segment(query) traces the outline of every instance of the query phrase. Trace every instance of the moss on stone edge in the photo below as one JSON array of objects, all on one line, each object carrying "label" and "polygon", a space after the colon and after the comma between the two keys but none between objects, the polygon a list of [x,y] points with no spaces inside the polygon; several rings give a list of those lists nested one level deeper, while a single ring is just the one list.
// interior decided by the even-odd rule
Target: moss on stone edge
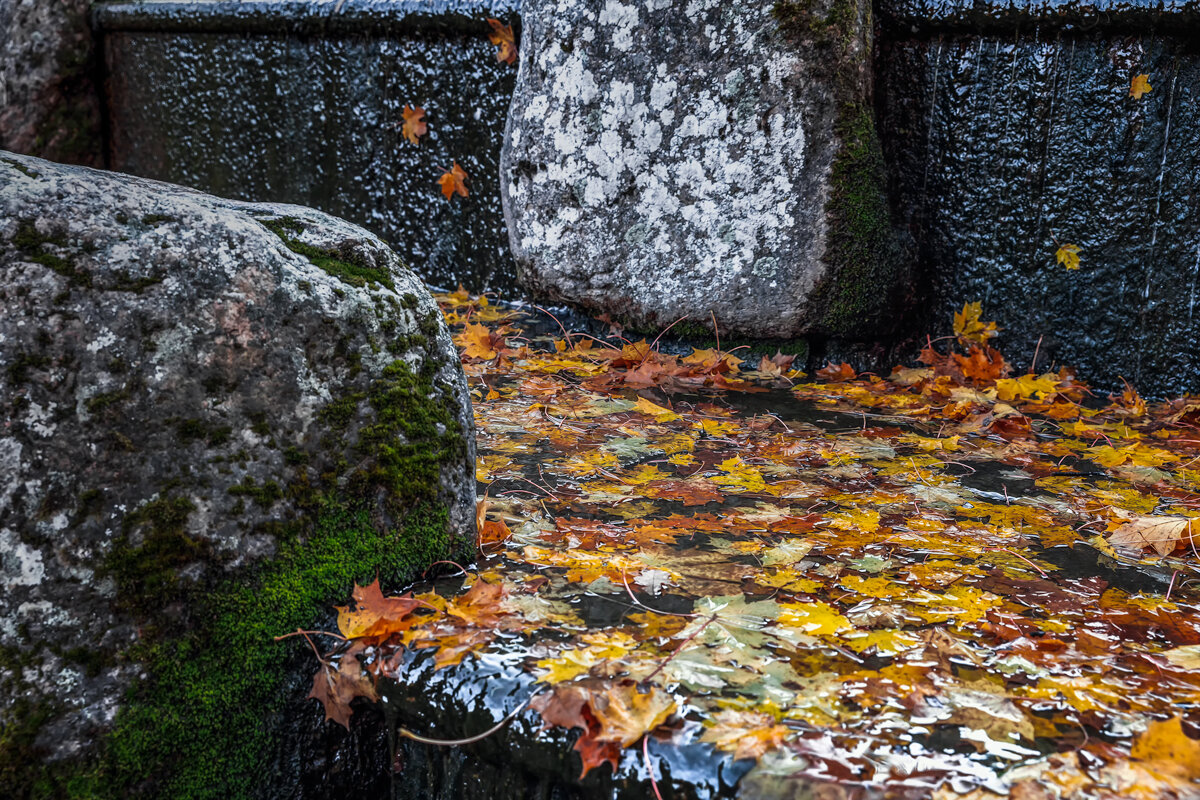
[{"label": "moss on stone edge", "polygon": [[[899,315],[889,291],[911,268],[895,233],[886,191],[887,178],[871,98],[864,93],[860,79],[872,54],[868,43],[855,47],[859,29],[859,4],[864,0],[834,0],[823,14],[819,0],[778,0],[771,11],[784,35],[823,51],[824,73],[819,77],[833,87],[835,110],[835,133],[840,143],[831,168],[831,192],[825,208],[830,225],[825,256],[827,276],[813,292],[812,302],[819,311],[812,327],[815,333],[858,340],[885,332]],[[863,27],[870,29],[870,4],[865,5]]]},{"label": "moss on stone edge", "polygon": [[[259,797],[268,789],[285,699],[285,664],[304,644],[303,640],[274,641],[272,637],[314,625],[347,597],[354,582],[366,584],[378,576],[386,585],[406,582],[435,559],[464,556],[471,543],[451,540],[447,502],[440,487],[441,468],[467,455],[466,439],[454,412],[454,395],[449,386],[435,385],[431,365],[415,374],[406,362],[396,360],[365,391],[352,394],[353,421],[363,421],[355,439],[348,439],[349,424],[332,433],[331,447],[354,451],[356,469],[336,468],[310,483],[301,467],[285,491],[303,515],[273,527],[278,549],[274,558],[196,586],[176,577],[186,521],[193,508],[185,497],[161,497],[134,512],[106,568],[119,585],[118,601],[142,622],[143,640],[127,657],[143,663],[148,677],[132,688],[94,763],[48,766],[29,758],[15,796],[90,798],[167,797],[189,800]],[[140,525],[146,531],[135,545],[129,533]],[[29,743],[36,732],[21,730],[20,743]],[[188,622],[180,623],[180,608],[188,609]]]},{"label": "moss on stone edge", "polygon": [[360,254],[348,249],[342,251],[320,248],[302,242],[290,234],[303,232],[303,223],[292,217],[283,217],[276,219],[260,219],[261,224],[280,238],[288,249],[307,258],[316,266],[347,284],[357,287],[379,284],[395,291],[395,286],[388,270],[371,264]]},{"label": "moss on stone edge", "polygon": [[832,191],[826,209],[831,225],[826,251],[826,260],[832,271],[815,295],[824,311],[819,330],[832,336],[853,339],[888,332],[888,321],[899,316],[896,299],[890,290],[907,271],[906,259],[896,237],[885,189],[886,174],[873,112],[867,104],[847,102],[840,106],[836,130],[841,146],[832,166]]}]

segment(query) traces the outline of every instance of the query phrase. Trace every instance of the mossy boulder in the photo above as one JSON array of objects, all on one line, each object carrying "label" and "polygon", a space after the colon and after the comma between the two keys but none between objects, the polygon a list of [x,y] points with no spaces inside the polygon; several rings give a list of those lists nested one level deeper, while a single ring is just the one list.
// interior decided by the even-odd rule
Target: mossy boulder
[{"label": "mossy boulder", "polygon": [[865,0],[737,3],[703,0],[681,4],[651,0],[537,0],[523,4],[521,60],[501,163],[503,196],[510,237],[521,280],[534,292],[608,314],[642,329],[664,327],[684,318],[709,328],[714,318],[722,333],[759,338],[832,337],[881,338],[895,331],[899,293],[908,281],[908,266],[891,224],[871,102],[871,4]]},{"label": "mossy boulder", "polygon": [[303,797],[313,784],[351,791],[387,778],[388,754],[383,728],[328,733],[316,702],[304,700],[313,666],[296,655],[304,640],[273,641],[298,628],[329,627],[331,605],[346,598],[354,581],[399,584],[438,559],[465,556],[474,541],[473,421],[457,354],[432,297],[386,245],[359,227],[302,207],[230,202],[168,184],[0,153],[0,404],[5,422],[0,431],[0,784],[14,797]]}]

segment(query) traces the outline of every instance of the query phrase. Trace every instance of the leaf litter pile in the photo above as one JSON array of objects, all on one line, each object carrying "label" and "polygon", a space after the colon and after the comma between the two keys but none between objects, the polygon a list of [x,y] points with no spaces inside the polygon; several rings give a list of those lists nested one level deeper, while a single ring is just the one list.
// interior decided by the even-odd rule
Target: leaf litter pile
[{"label": "leaf litter pile", "polygon": [[571,729],[581,773],[619,768],[631,747],[648,797],[660,794],[646,742],[711,746],[712,759],[751,765],[737,788],[743,797],[902,798],[1195,798],[1200,790],[1200,398],[1148,405],[1130,387],[1120,396],[1098,397],[1069,371],[1020,375],[991,343],[997,331],[974,303],[955,316],[953,340],[927,344],[917,365],[880,377],[831,363],[811,380],[782,355],[746,361],[719,348],[669,356],[647,342],[578,334],[526,335],[547,318],[490,304],[461,291],[439,297],[471,381],[478,430],[479,556],[457,589],[384,597],[377,584],[358,588],[337,619],[343,641],[322,659],[312,690],[330,719],[347,725],[354,697],[377,699],[380,679],[395,679],[421,650],[439,670],[504,652],[533,677],[530,705],[548,728]]}]

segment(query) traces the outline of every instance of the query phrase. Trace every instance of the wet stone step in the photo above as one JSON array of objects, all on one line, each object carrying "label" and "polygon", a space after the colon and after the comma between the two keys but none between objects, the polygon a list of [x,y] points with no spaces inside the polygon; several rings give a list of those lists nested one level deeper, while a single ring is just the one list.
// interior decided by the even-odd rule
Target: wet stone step
[{"label": "wet stone step", "polygon": [[[489,17],[515,24],[516,2],[390,2],[347,0],[340,2],[163,2],[99,4],[92,20],[102,39],[106,80],[108,161],[111,169],[182,184],[229,198],[294,203],[314,207],[362,225],[392,244],[429,285],[452,287],[460,282],[476,290],[513,287],[514,273],[500,204],[498,159],[516,68],[496,60],[496,48],[487,39]],[[437,179],[457,162],[466,172],[469,196],[443,197]],[[413,145],[402,133],[404,107],[423,107],[429,132]]]}]

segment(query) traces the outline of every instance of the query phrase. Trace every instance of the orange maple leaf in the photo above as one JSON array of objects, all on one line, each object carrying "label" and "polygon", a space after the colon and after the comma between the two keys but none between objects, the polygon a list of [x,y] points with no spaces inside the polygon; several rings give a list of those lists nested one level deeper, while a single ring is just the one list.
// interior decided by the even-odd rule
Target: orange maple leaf
[{"label": "orange maple leaf", "polygon": [[986,383],[994,382],[1008,374],[1010,367],[1000,352],[988,346],[980,347],[972,344],[967,355],[951,354],[964,376],[971,380]]},{"label": "orange maple leaf", "polygon": [[438,181],[441,187],[442,192],[447,199],[451,198],[455,194],[464,197],[468,197],[468,190],[465,183],[468,178],[467,173],[455,162],[453,162],[452,168],[441,175]]},{"label": "orange maple leaf", "polygon": [[375,636],[387,636],[410,627],[413,621],[405,618],[422,603],[409,594],[398,597],[383,597],[377,578],[373,583],[367,586],[355,586],[352,594],[356,607],[353,612],[347,607],[338,607],[338,627],[342,634],[348,638]]},{"label": "orange maple leaf", "polygon": [[504,347],[504,337],[502,331],[494,331],[481,324],[470,323],[466,325],[463,331],[453,337],[455,344],[464,349],[464,356],[472,359],[489,360],[496,358],[499,352]]},{"label": "orange maple leaf", "polygon": [[490,42],[499,47],[496,56],[496,60],[503,63],[512,64],[516,62],[518,53],[516,47],[514,33],[511,25],[503,24],[497,19],[489,18],[487,22],[492,29],[488,36]]},{"label": "orange maple leaf", "polygon": [[426,112],[421,106],[413,107],[407,104],[402,111],[403,118],[402,135],[413,144],[419,144],[419,137],[425,135],[427,131],[427,125],[423,118]]}]

